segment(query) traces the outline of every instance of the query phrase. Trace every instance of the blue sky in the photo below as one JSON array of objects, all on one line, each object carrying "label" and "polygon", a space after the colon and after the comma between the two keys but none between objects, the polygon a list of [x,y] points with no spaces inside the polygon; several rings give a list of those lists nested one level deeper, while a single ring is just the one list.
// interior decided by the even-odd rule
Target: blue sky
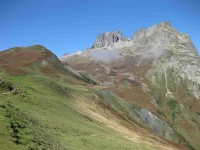
[{"label": "blue sky", "polygon": [[200,0],[118,0],[0,0],[0,50],[4,50],[12,47],[21,46],[28,46],[38,44],[45,46],[59,57],[66,53],[71,53],[78,50],[82,50],[91,46],[98,34],[103,32],[112,31],[117,29],[121,31],[124,35],[129,37],[132,36],[135,31],[145,26],[145,28],[163,21],[168,21],[179,31],[190,35],[194,44],[200,53]]}]

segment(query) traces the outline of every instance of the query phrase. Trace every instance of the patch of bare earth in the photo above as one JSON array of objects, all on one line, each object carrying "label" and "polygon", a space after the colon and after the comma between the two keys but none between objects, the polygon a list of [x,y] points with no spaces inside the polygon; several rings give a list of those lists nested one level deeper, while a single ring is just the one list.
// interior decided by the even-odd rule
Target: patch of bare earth
[{"label": "patch of bare earth", "polygon": [[100,101],[96,98],[91,101],[90,101],[83,97],[78,97],[75,102],[75,107],[78,108],[79,112],[88,116],[99,122],[104,124],[118,134],[123,137],[135,143],[142,143],[158,149],[167,150],[182,150],[186,149],[186,148],[173,142],[165,140],[162,138],[151,133],[147,130],[139,126],[135,123],[131,121],[129,121],[124,118],[119,114],[109,109],[109,107]]}]

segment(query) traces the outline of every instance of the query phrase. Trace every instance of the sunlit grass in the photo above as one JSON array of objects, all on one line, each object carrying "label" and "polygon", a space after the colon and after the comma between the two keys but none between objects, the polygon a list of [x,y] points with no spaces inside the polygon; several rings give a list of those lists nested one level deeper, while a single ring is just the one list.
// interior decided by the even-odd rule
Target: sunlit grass
[{"label": "sunlit grass", "polygon": [[81,85],[66,84],[65,82],[57,82],[41,75],[36,75],[12,76],[5,74],[1,74],[3,79],[12,82],[15,87],[19,89],[17,94],[0,95],[0,119],[1,123],[0,130],[0,149],[6,150],[7,149],[41,149],[58,149],[79,150],[84,149],[88,150],[95,149],[113,150],[146,149],[152,149],[152,148],[142,144],[132,142],[120,136],[102,124],[84,115],[77,112],[73,105],[74,95],[81,95],[87,97],[87,95],[93,95],[93,92],[88,92],[88,89]]}]

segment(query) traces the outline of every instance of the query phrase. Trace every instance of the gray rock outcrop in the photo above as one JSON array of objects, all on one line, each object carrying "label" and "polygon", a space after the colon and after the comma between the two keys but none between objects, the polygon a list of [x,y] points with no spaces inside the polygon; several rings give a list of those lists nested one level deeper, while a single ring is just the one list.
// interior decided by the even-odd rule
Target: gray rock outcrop
[{"label": "gray rock outcrop", "polygon": [[99,48],[111,46],[115,43],[121,42],[125,42],[129,40],[125,37],[123,35],[120,31],[115,31],[113,32],[109,32],[101,34],[97,36],[96,40],[93,45],[92,48]]},{"label": "gray rock outcrop", "polygon": [[152,26],[146,29],[142,29],[135,32],[132,41],[133,39],[132,49],[135,50],[147,48],[155,48],[153,49],[159,48],[166,49],[175,53],[175,54],[180,53],[186,53],[190,55],[196,55],[198,54],[197,50],[194,46],[189,36],[185,34],[179,32],[168,23],[170,22],[162,22],[162,23]]}]

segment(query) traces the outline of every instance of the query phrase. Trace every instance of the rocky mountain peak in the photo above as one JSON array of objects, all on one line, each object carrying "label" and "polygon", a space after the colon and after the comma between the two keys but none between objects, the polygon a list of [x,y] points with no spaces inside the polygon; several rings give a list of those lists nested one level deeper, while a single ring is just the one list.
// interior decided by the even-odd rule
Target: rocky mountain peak
[{"label": "rocky mountain peak", "polygon": [[178,32],[175,28],[171,26],[169,22],[162,22],[162,23],[154,25],[150,27],[145,29],[143,28],[135,32],[133,38],[133,44],[135,49],[145,48],[146,47],[163,48],[172,51],[177,54],[178,53],[187,53],[193,55],[198,55],[197,49],[194,46],[189,36],[185,34]]},{"label": "rocky mountain peak", "polygon": [[169,22],[165,21],[167,22],[162,22],[159,24],[154,25],[145,29],[146,28],[143,28],[135,32],[134,33],[133,38],[142,38],[144,36],[149,36],[155,33],[161,33],[165,31],[171,32],[169,31],[174,31],[176,32],[175,28],[172,27]]},{"label": "rocky mountain peak", "polygon": [[160,23],[156,25],[155,25],[158,29],[159,27],[163,29],[168,29],[166,28],[170,29],[168,28],[173,28],[170,23],[171,22],[165,21]]},{"label": "rocky mountain peak", "polygon": [[123,35],[119,30],[115,30],[117,31],[103,33],[103,34],[98,35],[92,47],[93,48],[100,48],[105,47],[112,46],[116,43],[121,42],[125,42],[129,40],[125,37]]}]

